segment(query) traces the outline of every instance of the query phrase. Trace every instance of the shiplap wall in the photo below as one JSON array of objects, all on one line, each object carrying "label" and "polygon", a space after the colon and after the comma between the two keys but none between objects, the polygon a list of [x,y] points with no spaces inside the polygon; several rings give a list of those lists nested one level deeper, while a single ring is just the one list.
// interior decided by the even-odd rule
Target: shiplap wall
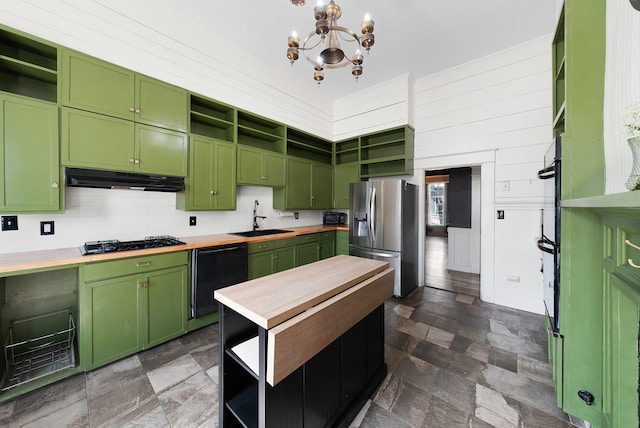
[{"label": "shiplap wall", "polygon": [[[551,72],[550,51],[551,35],[512,48],[426,78],[416,80],[414,86],[416,143],[414,164],[416,168],[415,181],[423,180],[424,170],[476,165],[481,165],[481,230],[472,229],[472,233],[480,235],[480,245],[474,249],[481,254],[481,295],[484,300],[539,313],[543,312],[540,266],[540,252],[534,243],[540,233],[540,210],[543,200],[543,187],[536,174],[543,165],[543,156],[551,142]],[[496,220],[496,210],[505,210],[505,220]]]}]

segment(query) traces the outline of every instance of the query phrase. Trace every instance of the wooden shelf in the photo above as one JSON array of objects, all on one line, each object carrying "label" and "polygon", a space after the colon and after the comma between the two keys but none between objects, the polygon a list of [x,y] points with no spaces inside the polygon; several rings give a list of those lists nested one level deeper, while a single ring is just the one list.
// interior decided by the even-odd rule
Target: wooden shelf
[{"label": "wooden shelf", "polygon": [[54,47],[40,42],[5,30],[0,30],[0,90],[52,102],[57,102],[58,60],[58,50]]}]

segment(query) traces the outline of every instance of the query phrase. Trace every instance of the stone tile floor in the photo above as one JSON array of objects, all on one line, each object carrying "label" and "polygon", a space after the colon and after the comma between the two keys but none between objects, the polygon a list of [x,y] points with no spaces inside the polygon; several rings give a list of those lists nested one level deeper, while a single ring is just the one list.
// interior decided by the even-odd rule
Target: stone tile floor
[{"label": "stone tile floor", "polygon": [[[571,427],[568,416],[556,407],[550,368],[547,362],[546,335],[542,316],[482,302],[475,298],[446,291],[420,287],[403,299],[394,298],[385,303],[387,377],[351,424],[353,428],[437,427]],[[216,427],[218,419],[217,393],[218,373],[218,332],[214,325],[90,372],[72,377],[0,405],[0,427]]]}]

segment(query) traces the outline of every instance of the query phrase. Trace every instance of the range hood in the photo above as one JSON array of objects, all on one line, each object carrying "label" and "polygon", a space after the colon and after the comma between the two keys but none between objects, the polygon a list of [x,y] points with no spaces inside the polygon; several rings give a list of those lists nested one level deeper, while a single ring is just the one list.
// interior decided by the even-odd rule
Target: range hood
[{"label": "range hood", "polygon": [[114,189],[125,189],[149,191],[170,192],[179,192],[185,190],[184,178],[180,177],[165,176],[120,172],[97,170],[74,168],[66,168],[65,172],[66,178],[66,186],[71,187],[84,187]]}]

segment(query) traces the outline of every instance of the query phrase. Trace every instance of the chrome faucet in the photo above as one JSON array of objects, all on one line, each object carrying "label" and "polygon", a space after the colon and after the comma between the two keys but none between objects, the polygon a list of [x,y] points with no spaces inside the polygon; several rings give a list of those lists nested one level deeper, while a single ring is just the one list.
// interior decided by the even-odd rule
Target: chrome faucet
[{"label": "chrome faucet", "polygon": [[266,219],[266,216],[259,216],[257,215],[257,211],[259,204],[258,200],[255,200],[254,204],[253,213],[253,229],[254,231],[258,229],[259,227],[257,220],[258,218],[265,219]]}]

